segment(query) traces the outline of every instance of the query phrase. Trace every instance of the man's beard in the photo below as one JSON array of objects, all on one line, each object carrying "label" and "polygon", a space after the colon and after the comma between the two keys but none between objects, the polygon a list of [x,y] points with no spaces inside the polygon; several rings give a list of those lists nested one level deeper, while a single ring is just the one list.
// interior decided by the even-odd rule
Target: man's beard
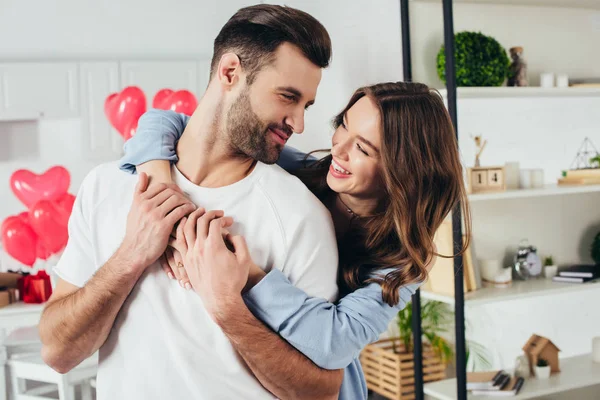
[{"label": "man's beard", "polygon": [[[258,161],[268,164],[272,164],[277,161],[284,146],[271,140],[269,129],[271,125],[276,126],[281,129],[278,124],[266,124],[256,115],[252,109],[249,96],[249,89],[245,88],[243,91],[232,105],[227,114],[227,128],[231,146],[236,152],[241,153]],[[284,130],[289,130],[289,127]]]}]

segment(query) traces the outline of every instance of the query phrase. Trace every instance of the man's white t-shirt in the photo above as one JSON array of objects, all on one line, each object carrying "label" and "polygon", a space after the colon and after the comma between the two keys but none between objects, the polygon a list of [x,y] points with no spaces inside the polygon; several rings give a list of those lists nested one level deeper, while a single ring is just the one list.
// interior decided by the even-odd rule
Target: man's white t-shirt
[{"label": "man's white t-shirt", "polygon": [[[192,290],[182,289],[176,281],[168,278],[157,262],[147,268],[125,302],[104,345],[100,349],[97,394],[98,400],[201,399],[273,399],[273,395],[264,389],[234,349],[225,335],[208,315],[199,296]],[[199,187],[187,180],[174,166],[172,170],[174,180],[194,203],[208,210],[221,209],[235,221],[230,231],[245,237],[254,262],[268,272],[272,267],[281,270],[294,284],[312,296],[333,300],[337,295],[336,279],[338,256],[334,229],[329,212],[300,181],[277,166],[258,163],[253,171],[244,179],[226,187],[216,188]],[[127,218],[138,177],[119,170],[117,163],[108,163],[95,168],[85,179],[78,194],[69,223],[69,242],[54,272],[62,279],[81,288],[114,253],[125,236]]]}]

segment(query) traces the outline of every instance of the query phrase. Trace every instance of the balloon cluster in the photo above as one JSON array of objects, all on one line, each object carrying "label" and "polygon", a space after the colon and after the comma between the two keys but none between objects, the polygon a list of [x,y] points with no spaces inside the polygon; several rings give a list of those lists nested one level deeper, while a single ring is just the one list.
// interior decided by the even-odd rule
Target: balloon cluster
[{"label": "balloon cluster", "polygon": [[[133,86],[128,86],[120,92],[111,94],[106,98],[104,106],[105,113],[110,123],[120,134],[126,141],[134,135],[137,128],[139,118],[146,112],[146,98],[144,93],[139,87]],[[188,115],[192,115],[197,106],[197,100],[193,93],[187,90],[174,91],[170,89],[162,89],[156,93],[153,99],[152,107],[166,110],[170,110]]]},{"label": "balloon cluster", "polygon": [[75,199],[74,195],[67,193],[70,185],[70,174],[63,166],[54,166],[41,175],[37,175],[25,169],[15,171],[10,177],[10,187],[17,198],[29,209],[17,215],[6,218],[3,222],[0,229],[3,246],[7,253],[15,259],[28,266],[33,266],[37,259],[47,260],[51,255],[58,253],[66,246],[68,239],[68,232],[67,227]]}]

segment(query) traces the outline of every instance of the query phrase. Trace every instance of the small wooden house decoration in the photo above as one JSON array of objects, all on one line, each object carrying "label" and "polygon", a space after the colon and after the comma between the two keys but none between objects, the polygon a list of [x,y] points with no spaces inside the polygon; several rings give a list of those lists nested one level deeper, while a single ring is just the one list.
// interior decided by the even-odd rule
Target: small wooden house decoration
[{"label": "small wooden house decoration", "polygon": [[551,373],[560,372],[559,365],[559,359],[558,354],[560,349],[548,339],[539,335],[534,334],[522,348],[529,360],[531,375],[535,375],[534,372],[538,359],[542,358],[547,361],[551,369]]}]

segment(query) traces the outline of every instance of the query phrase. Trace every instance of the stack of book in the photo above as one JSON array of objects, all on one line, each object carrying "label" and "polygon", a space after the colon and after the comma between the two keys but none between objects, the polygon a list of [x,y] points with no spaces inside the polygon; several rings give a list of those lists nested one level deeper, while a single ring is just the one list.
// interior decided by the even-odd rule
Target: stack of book
[{"label": "stack of book", "polygon": [[524,378],[520,377],[511,377],[511,375],[501,370],[497,371],[487,372],[475,372],[467,374],[467,390],[471,390],[473,395],[499,396],[502,397],[516,396],[524,384]]},{"label": "stack of book", "polygon": [[563,171],[563,177],[558,179],[558,185],[577,185],[596,184],[600,184],[600,168],[583,168],[579,169]]},{"label": "stack of book", "polygon": [[553,277],[553,280],[557,282],[580,283],[584,283],[590,281],[600,278],[600,265],[576,265],[569,267],[560,269],[557,276]]}]

